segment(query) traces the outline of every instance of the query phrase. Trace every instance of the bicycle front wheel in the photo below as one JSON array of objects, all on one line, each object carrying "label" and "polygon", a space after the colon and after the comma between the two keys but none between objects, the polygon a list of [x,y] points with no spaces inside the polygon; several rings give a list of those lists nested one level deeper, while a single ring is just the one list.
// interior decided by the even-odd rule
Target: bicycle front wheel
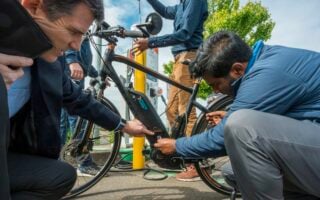
[{"label": "bicycle front wheel", "polygon": [[[229,195],[232,193],[233,189],[224,179],[222,175],[221,170],[222,166],[230,161],[228,156],[223,156],[225,157],[208,158],[197,163],[195,165],[197,171],[202,180],[212,189],[222,194]],[[227,110],[229,106],[230,106],[232,102],[232,97],[224,96],[219,97],[213,102],[209,106],[209,111]],[[213,126],[209,124],[206,118],[205,114],[201,114],[197,121],[197,122],[193,130],[193,134],[197,134],[207,130],[208,129],[213,128]]]},{"label": "bicycle front wheel", "polygon": [[[68,199],[76,196],[88,190],[101,180],[105,176],[112,166],[117,157],[121,143],[121,137],[122,133],[116,133],[104,129],[93,123],[83,119],[79,119],[75,129],[74,137],[63,147],[60,153],[60,159],[72,165],[77,171],[77,179],[73,189],[62,199]],[[113,104],[108,99],[102,99],[101,103],[109,109],[118,114],[119,113]],[[82,141],[77,137],[89,132],[90,136],[89,139],[79,151],[79,145]]]}]

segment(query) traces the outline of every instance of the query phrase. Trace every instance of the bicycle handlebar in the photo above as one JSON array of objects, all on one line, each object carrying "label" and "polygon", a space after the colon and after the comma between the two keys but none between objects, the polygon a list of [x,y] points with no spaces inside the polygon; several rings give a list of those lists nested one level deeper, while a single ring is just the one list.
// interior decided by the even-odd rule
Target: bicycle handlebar
[{"label": "bicycle handlebar", "polygon": [[117,26],[113,27],[108,27],[107,29],[101,30],[97,30],[91,34],[107,40],[108,41],[114,41],[113,37],[119,37],[124,38],[128,37],[133,38],[144,38],[149,36],[144,33],[144,32],[139,30],[135,30],[131,31],[132,30],[127,30],[120,26]]},{"label": "bicycle handlebar", "polygon": [[141,31],[135,31],[123,30],[123,33],[122,33],[124,37],[138,38],[141,37],[139,38],[144,37],[148,37]]},{"label": "bicycle handlebar", "polygon": [[116,37],[120,37],[125,38],[125,37],[136,38],[142,37],[143,38],[149,37],[151,35],[155,35],[159,33],[162,27],[162,20],[160,15],[156,13],[152,13],[147,16],[146,21],[145,23],[135,25],[135,27],[139,30],[127,30],[124,28],[120,26],[111,26],[106,22],[105,21],[94,26],[91,33],[89,33],[89,37],[91,35],[97,36],[110,42],[115,44],[118,42],[117,41]]}]

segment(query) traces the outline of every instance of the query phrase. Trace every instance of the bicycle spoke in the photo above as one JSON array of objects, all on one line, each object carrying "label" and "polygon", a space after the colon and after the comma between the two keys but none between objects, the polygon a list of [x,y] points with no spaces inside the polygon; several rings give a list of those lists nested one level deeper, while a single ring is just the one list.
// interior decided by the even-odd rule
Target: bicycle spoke
[{"label": "bicycle spoke", "polygon": [[[223,156],[225,157],[212,158],[208,158],[200,162],[195,165],[198,172],[201,178],[209,187],[218,192],[224,194],[230,195],[233,189],[233,188],[226,183],[222,174],[222,169],[225,164],[229,162],[229,156]],[[228,108],[232,101],[233,100],[229,98],[225,96],[219,99],[210,106],[209,109],[210,112],[220,110],[224,110]],[[214,126],[209,124],[206,120],[205,115],[201,115],[197,123],[195,128],[194,133],[200,133],[204,131],[214,127]]]},{"label": "bicycle spoke", "polygon": [[[82,128],[77,128],[78,132],[74,133],[76,134],[75,138],[80,135],[84,133],[89,133],[90,135],[88,141],[84,142],[79,139],[72,139],[69,143],[65,145],[61,151],[60,159],[72,165],[77,171],[77,179],[75,184],[71,191],[65,197],[65,199],[73,197],[87,190],[96,184],[110,169],[116,158],[120,147],[121,138],[121,134],[114,134],[113,131],[108,131],[102,128],[95,125],[87,126],[85,127],[91,130],[85,130]],[[82,136],[78,138],[86,138]],[[110,106],[108,105],[105,103],[106,106]]]}]

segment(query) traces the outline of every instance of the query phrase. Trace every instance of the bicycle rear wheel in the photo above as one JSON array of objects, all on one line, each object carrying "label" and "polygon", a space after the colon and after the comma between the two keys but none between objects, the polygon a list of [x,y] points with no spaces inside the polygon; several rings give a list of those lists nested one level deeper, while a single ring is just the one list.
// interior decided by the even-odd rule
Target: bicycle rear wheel
[{"label": "bicycle rear wheel", "polygon": [[[222,175],[221,170],[222,166],[230,161],[228,156],[224,156],[222,157],[212,158],[208,158],[197,163],[195,165],[197,171],[202,180],[212,189],[222,194],[229,195],[232,193],[233,189],[228,183],[226,183]],[[220,110],[227,110],[229,105],[230,106],[232,102],[232,98],[222,95],[224,96],[219,97],[213,102],[209,106],[209,112]],[[201,114],[198,119],[196,124],[193,130],[193,134],[197,134],[202,132],[213,127],[214,126],[210,125],[206,119],[205,114]]]},{"label": "bicycle rear wheel", "polygon": [[[90,132],[90,136],[89,141],[85,144],[83,149],[78,154],[78,146],[81,141],[81,139],[74,138],[67,144],[63,147],[60,153],[60,159],[68,163],[74,167],[77,171],[77,179],[75,184],[71,191],[62,199],[68,199],[76,196],[86,191],[95,185],[101,179],[105,176],[112,166],[117,157],[120,148],[121,142],[121,137],[122,133],[115,133],[111,131],[106,130],[86,120],[79,119],[75,129],[75,135],[80,135],[79,131],[86,131]],[[102,104],[114,112],[119,114],[118,110],[115,107],[110,101],[106,99],[102,99]],[[85,169],[84,164],[89,165],[93,165],[96,167],[96,171],[91,171],[91,174],[81,172],[81,169]]]}]

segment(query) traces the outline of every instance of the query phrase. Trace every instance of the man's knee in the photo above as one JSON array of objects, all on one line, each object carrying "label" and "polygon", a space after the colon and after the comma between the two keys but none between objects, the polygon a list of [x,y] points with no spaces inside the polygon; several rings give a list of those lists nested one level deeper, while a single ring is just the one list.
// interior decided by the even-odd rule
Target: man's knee
[{"label": "man's knee", "polygon": [[245,117],[247,115],[247,111],[249,110],[240,110],[231,114],[228,118],[224,127],[224,134],[225,140],[228,140],[233,138],[238,132],[237,130],[241,129],[246,122]]},{"label": "man's knee", "polygon": [[70,165],[66,163],[62,162],[59,162],[55,167],[59,173],[56,178],[55,181],[52,181],[51,184],[48,189],[52,195],[61,197],[63,196],[71,190],[77,178],[76,170]]},{"label": "man's knee", "polygon": [[77,177],[77,175],[76,171],[74,167],[66,163],[62,162],[59,164],[61,165],[60,168],[61,169],[63,174],[61,176],[61,182],[64,186],[65,187],[69,187],[71,190],[71,188],[75,182]]},{"label": "man's knee", "polygon": [[258,112],[258,111],[251,110],[247,109],[244,109],[236,111],[229,116],[224,128],[224,138],[226,145],[228,144],[242,142],[246,141],[255,137],[252,133],[248,128],[250,127],[250,129],[253,128],[252,123]]}]

